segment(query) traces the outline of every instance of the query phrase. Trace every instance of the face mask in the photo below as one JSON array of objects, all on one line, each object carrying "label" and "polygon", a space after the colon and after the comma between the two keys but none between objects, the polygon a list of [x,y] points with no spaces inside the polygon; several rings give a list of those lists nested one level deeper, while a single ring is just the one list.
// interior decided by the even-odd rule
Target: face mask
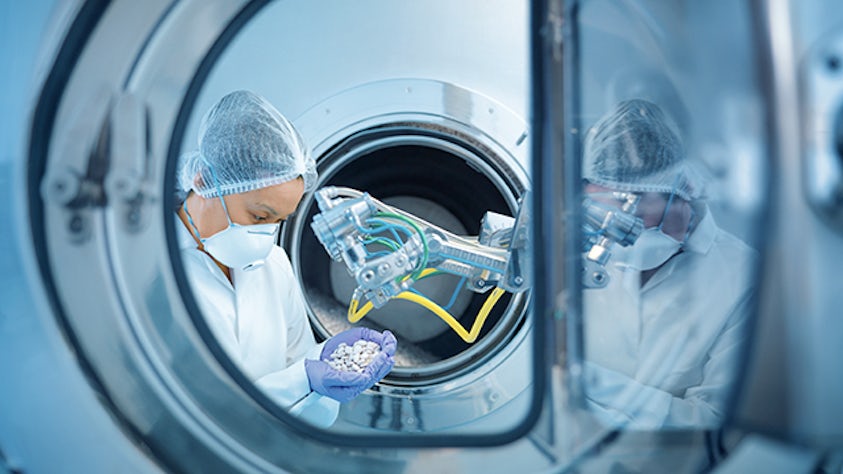
[{"label": "face mask", "polygon": [[229,215],[223,198],[220,196],[228,222],[227,228],[205,239],[200,238],[198,230],[187,211],[186,200],[183,206],[189,222],[197,236],[207,252],[218,261],[229,267],[245,270],[255,269],[263,265],[273,246],[280,224],[240,225],[232,222]]},{"label": "face mask", "polygon": [[614,258],[619,266],[639,271],[651,270],[660,266],[680,250],[682,243],[667,235],[657,228],[651,228],[643,231],[634,244],[628,247],[621,247],[616,249]]},{"label": "face mask", "polygon": [[691,208],[691,217],[689,221],[689,227],[686,231],[683,243],[666,234],[662,230],[662,226],[675,196],[671,195],[666,205],[661,222],[658,227],[645,229],[631,247],[623,247],[617,246],[614,259],[619,266],[639,271],[652,270],[662,265],[680,250],[690,233],[690,224],[693,220],[693,208]]}]

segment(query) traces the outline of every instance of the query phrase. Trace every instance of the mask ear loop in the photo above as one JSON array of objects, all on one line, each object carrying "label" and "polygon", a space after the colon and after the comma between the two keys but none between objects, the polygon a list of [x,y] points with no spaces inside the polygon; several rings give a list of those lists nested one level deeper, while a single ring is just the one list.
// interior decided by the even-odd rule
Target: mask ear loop
[{"label": "mask ear loop", "polygon": [[663,230],[663,226],[667,216],[670,208],[674,199],[675,194],[672,191],[663,212],[663,214],[659,224],[657,228],[660,232]]},{"label": "mask ear loop", "polygon": [[[660,232],[663,230],[663,226],[667,216],[670,208],[673,202],[676,195],[676,190],[678,183],[679,185],[681,175],[677,175],[671,188],[670,196],[663,212],[663,214],[659,224],[657,228]],[[690,228],[690,220],[689,222],[689,230]]]},{"label": "mask ear loop", "polygon": [[201,238],[200,233],[199,235],[198,229],[188,211],[186,204],[186,198],[183,204],[183,209],[191,228],[199,241],[204,244],[205,239]]},{"label": "mask ear loop", "polygon": [[684,246],[688,239],[690,235],[694,221],[696,217],[696,212],[692,206],[690,206],[690,212],[691,212],[689,217],[688,226],[684,236],[683,237],[682,245]]},{"label": "mask ear loop", "polygon": [[221,189],[218,179],[213,166],[209,163],[203,158],[203,160],[208,167],[210,171],[212,177],[220,200],[226,216],[229,226],[233,226],[234,225],[230,217]]}]

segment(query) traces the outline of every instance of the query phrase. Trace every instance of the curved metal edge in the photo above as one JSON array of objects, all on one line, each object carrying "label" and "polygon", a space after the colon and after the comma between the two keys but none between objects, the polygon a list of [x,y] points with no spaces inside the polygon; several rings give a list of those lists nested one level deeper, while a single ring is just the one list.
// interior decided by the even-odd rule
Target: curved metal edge
[{"label": "curved metal edge", "polygon": [[[128,399],[113,391],[114,386],[126,382],[107,378],[98,366],[100,361],[91,358],[92,350],[82,343],[82,338],[62,303],[57,281],[53,277],[49,263],[58,257],[49,253],[48,237],[51,233],[45,222],[45,203],[40,184],[45,175],[49,156],[56,144],[52,140],[61,105],[66,99],[65,94],[78,67],[84,52],[114,5],[107,1],[88,1],[80,10],[66,36],[38,99],[31,129],[27,183],[29,220],[42,284],[48,297],[48,304],[63,337],[76,355],[75,361],[80,367],[87,382],[98,396],[107,414],[115,420],[115,424],[137,448],[140,453],[163,470],[176,468],[190,471],[198,467],[190,458],[171,450],[166,439],[146,433],[136,415],[125,409],[138,401]],[[204,465],[228,466],[232,469],[266,470],[243,458],[226,453],[216,453],[201,435],[191,437],[190,441],[206,450],[200,456]],[[156,421],[156,428],[166,431],[172,436],[176,435],[175,427],[185,433],[191,432],[177,413],[172,413],[166,400],[155,399],[168,418]],[[144,389],[151,391],[148,380],[144,379]]]},{"label": "curved metal edge", "polygon": [[149,459],[163,469],[160,453],[146,445],[142,434],[127,417],[122,415],[114,400],[108,396],[108,392],[93,366],[85,355],[61,305],[56,286],[51,276],[49,265],[49,254],[46,243],[47,227],[44,220],[44,203],[40,192],[41,182],[45,174],[49,146],[55,123],[58,107],[62,100],[65,89],[79,58],[87,43],[111,2],[107,0],[88,0],[80,7],[61,44],[39,94],[33,115],[30,129],[26,183],[26,195],[27,211],[38,274],[46,296],[48,305],[67,344],[79,352],[76,361],[88,383],[115,420],[118,427],[134,443],[152,454]]},{"label": "curved metal edge", "polygon": [[[781,238],[781,229],[785,224],[778,217],[784,213],[779,209],[791,208],[802,194],[798,193],[800,144],[799,129],[799,101],[797,96],[793,37],[790,30],[789,2],[785,0],[751,0],[748,7],[752,13],[752,39],[758,52],[755,56],[758,86],[764,99],[764,128],[769,170],[762,202],[771,203],[762,208],[759,220],[760,228],[780,235],[775,239],[759,239],[761,257],[755,270],[761,281],[752,304],[755,310],[751,312],[749,326],[752,332],[739,357],[745,362],[738,367],[737,384],[728,400],[728,406],[735,407],[725,414],[722,430],[734,428],[768,434],[781,439],[787,439],[788,421],[779,410],[787,411],[787,406],[777,406],[769,412],[763,412],[771,403],[754,403],[753,398],[759,395],[767,399],[771,387],[786,391],[786,378],[776,371],[773,381],[765,374],[770,371],[759,370],[757,357],[769,351],[765,327],[775,327],[772,332],[781,333],[781,308],[762,314],[766,301],[781,302],[782,279],[776,272],[791,265],[782,261]],[[763,395],[756,393],[755,384],[763,385]],[[773,351],[780,353],[782,347],[776,347]]]}]

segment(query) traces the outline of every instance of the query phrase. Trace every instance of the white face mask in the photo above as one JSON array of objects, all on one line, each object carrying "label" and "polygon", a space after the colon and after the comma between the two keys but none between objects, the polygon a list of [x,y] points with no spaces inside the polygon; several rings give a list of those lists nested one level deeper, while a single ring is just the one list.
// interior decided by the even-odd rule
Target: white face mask
[{"label": "white face mask", "polygon": [[244,270],[250,270],[262,266],[270,253],[274,244],[277,233],[280,227],[280,223],[270,224],[240,225],[232,222],[229,215],[222,196],[220,196],[228,222],[228,227],[207,238],[202,239],[186,208],[186,200],[183,206],[189,222],[206,251],[219,262],[229,267]]},{"label": "white face mask", "polygon": [[230,222],[227,228],[209,237],[202,242],[206,251],[217,260],[227,266],[244,270],[249,270],[257,268],[264,264],[274,244],[276,234],[279,228],[279,224],[240,225]]},{"label": "white face mask", "polygon": [[660,266],[678,252],[683,244],[655,227],[643,231],[634,244],[628,247],[616,247],[614,259],[618,266],[639,271],[651,270]]}]

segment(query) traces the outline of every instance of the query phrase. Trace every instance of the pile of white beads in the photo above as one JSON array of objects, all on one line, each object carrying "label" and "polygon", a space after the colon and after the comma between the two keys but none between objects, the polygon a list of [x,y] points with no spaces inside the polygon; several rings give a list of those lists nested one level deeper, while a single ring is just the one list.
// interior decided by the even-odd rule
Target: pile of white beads
[{"label": "pile of white beads", "polygon": [[362,372],[371,362],[380,350],[379,344],[361,339],[357,341],[350,347],[345,343],[340,343],[330,356],[330,360],[325,361],[336,370]]}]

